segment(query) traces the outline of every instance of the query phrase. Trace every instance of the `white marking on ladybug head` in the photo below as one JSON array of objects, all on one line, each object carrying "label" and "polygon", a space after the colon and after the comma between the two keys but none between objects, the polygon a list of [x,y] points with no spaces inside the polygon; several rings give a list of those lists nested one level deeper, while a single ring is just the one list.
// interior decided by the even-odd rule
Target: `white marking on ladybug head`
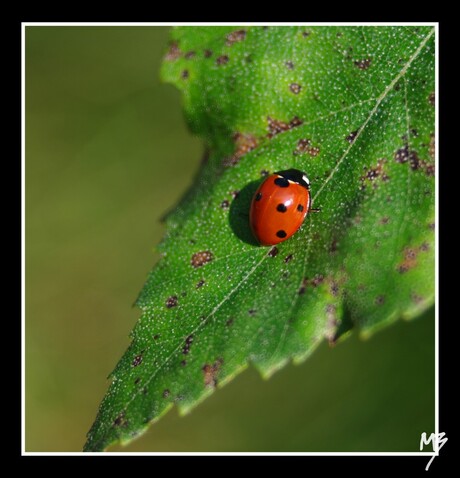
[{"label": "white marking on ladybug head", "polygon": [[302,176],[303,181],[304,181],[308,184],[306,185],[310,185],[310,183],[308,178],[305,174]]}]

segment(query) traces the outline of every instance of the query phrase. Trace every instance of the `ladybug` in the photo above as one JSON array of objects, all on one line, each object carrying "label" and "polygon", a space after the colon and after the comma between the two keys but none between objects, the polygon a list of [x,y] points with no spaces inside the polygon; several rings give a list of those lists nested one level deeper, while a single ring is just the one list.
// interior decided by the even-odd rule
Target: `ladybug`
[{"label": "ladybug", "polygon": [[290,169],[277,172],[267,177],[255,192],[251,203],[249,220],[252,232],[261,245],[275,245],[290,238],[301,226],[308,213],[312,211],[311,204],[310,184],[306,174],[296,169]]}]

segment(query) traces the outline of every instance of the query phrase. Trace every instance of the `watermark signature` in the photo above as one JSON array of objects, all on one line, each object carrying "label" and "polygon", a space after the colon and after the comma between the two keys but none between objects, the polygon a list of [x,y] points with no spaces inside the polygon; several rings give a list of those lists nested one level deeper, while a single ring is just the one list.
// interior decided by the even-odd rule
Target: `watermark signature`
[{"label": "watermark signature", "polygon": [[439,451],[444,445],[448,439],[445,435],[447,435],[443,432],[438,434],[432,433],[427,440],[426,432],[421,433],[420,446],[420,451],[424,450],[423,449],[424,445],[428,445],[432,442],[433,455],[427,465],[424,471],[428,471],[431,464],[435,457],[439,455]]}]

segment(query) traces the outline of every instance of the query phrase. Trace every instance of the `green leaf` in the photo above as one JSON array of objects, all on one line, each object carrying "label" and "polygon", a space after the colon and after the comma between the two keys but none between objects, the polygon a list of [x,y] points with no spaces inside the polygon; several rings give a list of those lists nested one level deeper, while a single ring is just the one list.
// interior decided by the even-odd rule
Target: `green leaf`
[{"label": "green leaf", "polygon": [[[192,188],[176,209],[167,216],[167,234],[159,249],[163,256],[150,275],[137,302],[143,313],[132,333],[132,343],[111,375],[112,382],[88,437],[85,451],[99,451],[118,441],[126,443],[142,432],[175,404],[183,414],[252,363],[266,378],[290,361],[302,362],[325,337],[333,345],[354,327],[366,336],[401,317],[414,318],[434,302],[434,29],[430,27],[317,27],[184,27],[175,29],[163,66],[163,78],[182,90],[187,120],[193,132],[205,138],[207,157]],[[290,239],[272,248],[257,246],[248,227],[248,209],[253,192],[267,173],[290,168],[305,170],[310,180],[314,206],[322,212],[308,215],[301,229]],[[174,177],[165,179],[174,187]]]}]

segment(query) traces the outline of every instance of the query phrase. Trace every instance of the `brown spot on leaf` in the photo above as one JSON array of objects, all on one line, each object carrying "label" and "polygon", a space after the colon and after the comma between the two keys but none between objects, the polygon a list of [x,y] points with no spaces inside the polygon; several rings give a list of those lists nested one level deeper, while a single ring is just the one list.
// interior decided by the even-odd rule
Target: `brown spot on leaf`
[{"label": "brown spot on leaf", "polygon": [[204,52],[204,57],[207,58],[211,57],[213,53],[211,50],[207,49],[205,49]]},{"label": "brown spot on leaf", "polygon": [[326,328],[325,335],[329,342],[329,345],[335,345],[335,340],[336,330],[338,323],[336,311],[336,306],[332,304],[327,304],[326,309]]},{"label": "brown spot on leaf", "polygon": [[134,384],[136,385],[139,384],[140,380],[140,377],[138,377],[134,380]]},{"label": "brown spot on leaf", "polygon": [[191,263],[192,267],[197,268],[201,267],[213,260],[213,256],[212,252],[208,251],[201,251],[194,254],[193,255],[191,259]]},{"label": "brown spot on leaf", "polygon": [[233,318],[229,318],[226,322],[226,326],[230,326],[229,327],[233,325],[234,320]]},{"label": "brown spot on leaf", "polygon": [[264,169],[265,170],[261,170],[260,174],[262,177],[266,177],[270,174],[269,173],[268,171]]},{"label": "brown spot on leaf", "polygon": [[169,49],[165,56],[165,61],[174,61],[178,59],[180,57],[182,53],[178,45],[178,42],[172,42],[169,47]]},{"label": "brown spot on leaf", "polygon": [[324,276],[320,274],[317,274],[311,281],[311,285],[316,288],[324,282]]},{"label": "brown spot on leaf", "polygon": [[115,427],[126,427],[128,424],[128,422],[125,416],[125,412],[121,412],[115,419],[113,423]]},{"label": "brown spot on leaf", "polygon": [[278,248],[275,246],[273,246],[269,251],[267,254],[269,257],[275,257],[278,253]]},{"label": "brown spot on leaf", "polygon": [[142,354],[138,354],[140,355],[135,356],[132,362],[132,367],[136,367],[140,365],[142,363],[143,359],[143,358]]},{"label": "brown spot on leaf", "polygon": [[282,132],[298,126],[304,123],[298,117],[294,117],[289,123],[271,118],[270,116],[267,116],[268,130],[268,138],[271,138],[276,135]]},{"label": "brown spot on leaf", "polygon": [[435,160],[435,135],[433,132],[430,136],[429,153],[430,156],[433,161]]},{"label": "brown spot on leaf", "polygon": [[411,296],[411,300],[416,304],[421,304],[424,300],[425,299],[421,296],[415,293],[412,293]]},{"label": "brown spot on leaf", "polygon": [[202,368],[204,376],[204,383],[206,387],[211,387],[215,388],[218,382],[217,377],[223,361],[220,357],[211,365],[206,363]]},{"label": "brown spot on leaf", "polygon": [[239,195],[240,191],[236,190],[231,193],[233,198],[233,199],[237,199]]},{"label": "brown spot on leaf", "polygon": [[390,218],[387,216],[384,217],[379,220],[380,224],[385,225],[389,223],[390,222]]},{"label": "brown spot on leaf", "polygon": [[182,354],[186,355],[189,353],[191,345],[192,345],[194,337],[193,338],[193,334],[191,334],[185,339],[185,343],[182,350]]},{"label": "brown spot on leaf", "polygon": [[180,364],[182,366],[186,366],[187,365],[187,361],[185,359],[181,361]]},{"label": "brown spot on leaf", "polygon": [[165,304],[167,308],[172,308],[177,306],[178,302],[178,298],[175,294],[174,296],[171,296],[167,299]]},{"label": "brown spot on leaf", "polygon": [[216,60],[216,64],[219,66],[227,64],[229,60],[229,57],[226,55],[220,55]]},{"label": "brown spot on leaf", "polygon": [[196,56],[196,52],[194,51],[188,51],[185,55],[185,59],[191,59],[195,57]]},{"label": "brown spot on leaf", "polygon": [[398,163],[404,163],[408,161],[409,157],[409,148],[407,144],[405,146],[397,150],[394,156],[394,160]]},{"label": "brown spot on leaf", "polygon": [[431,92],[428,98],[429,103],[434,107],[435,105],[435,92]]},{"label": "brown spot on leaf", "polygon": [[257,311],[254,309],[250,309],[248,312],[248,313],[250,316],[254,316],[255,315]]},{"label": "brown spot on leaf", "polygon": [[298,291],[299,296],[300,295],[303,295],[305,293],[307,285],[308,285],[308,280],[305,276],[305,278],[303,278],[302,283]]},{"label": "brown spot on leaf", "polygon": [[336,238],[334,236],[333,238],[329,248],[329,253],[331,254],[335,254],[337,252],[338,246],[338,242]]},{"label": "brown spot on leaf", "polygon": [[182,79],[188,79],[189,77],[189,71],[185,69],[185,70],[182,71],[181,76]]},{"label": "brown spot on leaf", "polygon": [[286,68],[290,70],[293,70],[295,67],[294,63],[291,61],[286,61],[285,64]]},{"label": "brown spot on leaf", "polygon": [[158,340],[160,338],[160,334],[155,334],[153,337],[154,340]]},{"label": "brown spot on leaf", "polygon": [[376,305],[383,305],[385,301],[385,297],[384,295],[380,295],[376,297],[375,302]]},{"label": "brown spot on leaf", "polygon": [[251,134],[237,132],[233,136],[233,140],[235,143],[236,148],[234,154],[228,157],[224,158],[223,163],[224,167],[230,167],[236,165],[243,156],[257,147],[258,143],[257,139]]},{"label": "brown spot on leaf", "polygon": [[345,138],[350,144],[353,143],[358,133],[358,130],[354,130],[356,131],[353,131]]},{"label": "brown spot on leaf", "polygon": [[416,266],[417,264],[417,252],[415,249],[409,248],[405,248],[404,253],[404,260],[398,265],[397,269],[400,274],[405,273]]},{"label": "brown spot on leaf", "polygon": [[288,263],[292,260],[293,256],[293,254],[290,254],[284,258],[284,262],[287,263]]},{"label": "brown spot on leaf", "polygon": [[[379,178],[383,181],[387,181],[390,179],[387,175],[384,170],[384,166],[387,161],[385,158],[382,158],[377,161],[377,166],[369,168],[366,167],[364,168],[366,172],[360,179],[361,183],[361,189],[364,189],[366,185],[366,182],[372,183]],[[374,188],[378,186],[374,183]]]},{"label": "brown spot on leaf", "polygon": [[228,200],[227,201],[226,199],[222,201],[220,207],[223,209],[228,209],[230,204]]},{"label": "brown spot on leaf", "polygon": [[366,70],[370,67],[371,63],[372,60],[370,58],[367,58],[363,59],[354,61],[354,65],[360,69],[362,70]]},{"label": "brown spot on leaf", "polygon": [[296,116],[294,117],[293,117],[289,123],[289,127],[292,128],[299,126],[303,124],[303,121]]},{"label": "brown spot on leaf", "polygon": [[170,395],[170,391],[169,389],[165,389],[162,394],[163,399],[164,398],[168,398]]},{"label": "brown spot on leaf", "polygon": [[309,36],[311,33],[311,32],[306,30],[302,32],[302,36],[305,38]]},{"label": "brown spot on leaf", "polygon": [[234,43],[239,42],[244,40],[246,36],[246,30],[242,29],[229,33],[226,38],[226,45],[231,47]]},{"label": "brown spot on leaf", "polygon": [[301,85],[297,83],[291,83],[289,86],[290,91],[294,94],[299,94],[301,90]]},{"label": "brown spot on leaf", "polygon": [[297,146],[293,153],[294,154],[299,154],[304,153],[309,154],[309,155],[314,157],[318,155],[320,151],[320,148],[312,145],[312,141],[309,139],[300,139],[297,144]]},{"label": "brown spot on leaf", "polygon": [[333,296],[338,296],[339,290],[339,286],[337,282],[336,281],[332,281],[330,287],[330,291]]},{"label": "brown spot on leaf", "polygon": [[203,279],[202,279],[196,284],[196,288],[200,288],[205,284],[205,280]]}]

